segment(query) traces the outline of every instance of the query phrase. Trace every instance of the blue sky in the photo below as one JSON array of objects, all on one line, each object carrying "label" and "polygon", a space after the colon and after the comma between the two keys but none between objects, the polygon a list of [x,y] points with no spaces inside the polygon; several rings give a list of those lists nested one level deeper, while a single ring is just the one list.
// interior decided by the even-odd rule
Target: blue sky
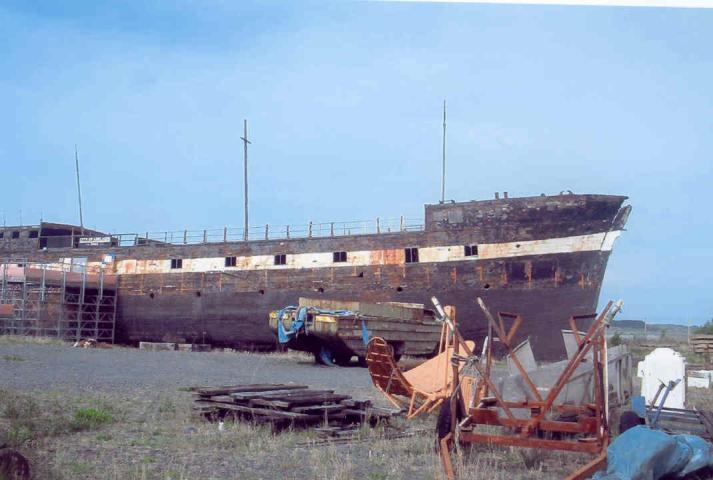
[{"label": "blue sky", "polygon": [[0,109],[2,182],[0,206],[9,225],[25,221],[78,222],[73,166],[75,142],[79,145],[86,224],[103,231],[128,232],[242,225],[242,119],[249,118],[251,145],[251,224],[294,224],[423,215],[423,204],[438,201],[440,194],[441,104],[448,100],[448,198],[463,200],[491,198],[496,190],[519,196],[566,191],[628,195],[634,208],[627,231],[617,243],[607,273],[601,299],[624,298],[624,317],[659,322],[700,323],[713,317],[713,259],[711,213],[713,195],[713,11],[635,8],[342,2],[160,1],[148,2],[3,2],[0,6]]}]

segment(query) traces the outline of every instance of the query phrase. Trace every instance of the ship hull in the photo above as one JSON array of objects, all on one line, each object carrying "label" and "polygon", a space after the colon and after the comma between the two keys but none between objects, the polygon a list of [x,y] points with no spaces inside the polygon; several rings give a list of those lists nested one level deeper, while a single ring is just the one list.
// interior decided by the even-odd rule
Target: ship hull
[{"label": "ship hull", "polygon": [[[256,286],[250,291],[236,291],[237,284],[221,282],[213,275],[184,275],[182,291],[134,295],[120,289],[117,331],[117,341],[127,343],[142,341],[186,341],[243,349],[269,350],[276,347],[276,338],[267,325],[268,314],[273,309],[297,304],[300,297],[315,297],[338,300],[385,301],[420,303],[430,307],[433,295],[443,304],[456,306],[456,319],[464,336],[480,345],[487,333],[487,322],[475,299],[480,296],[494,315],[500,311],[522,314],[524,321],[515,339],[519,341],[529,337],[536,357],[543,360],[559,360],[565,353],[563,341],[559,333],[562,329],[569,329],[569,316],[589,314],[596,311],[601,284],[609,252],[581,252],[520,258],[515,261],[484,262],[479,265],[468,262],[452,265],[427,264],[409,265],[404,268],[369,267],[356,271],[346,266],[335,272],[303,271],[292,272],[288,285],[271,285],[263,271],[243,280]],[[544,271],[527,273],[520,265],[551,265]],[[489,270],[490,274],[481,278],[481,272]],[[327,276],[322,283],[317,279],[322,275]]]}]

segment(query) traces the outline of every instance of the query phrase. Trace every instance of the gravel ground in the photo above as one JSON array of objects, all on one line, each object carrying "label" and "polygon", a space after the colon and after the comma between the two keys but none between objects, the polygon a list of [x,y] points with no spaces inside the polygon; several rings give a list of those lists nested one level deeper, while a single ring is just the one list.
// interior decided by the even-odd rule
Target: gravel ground
[{"label": "gravel ground", "polygon": [[214,352],[146,351],[130,348],[96,349],[82,349],[63,344],[28,344],[0,345],[0,386],[18,390],[33,390],[39,388],[50,390],[122,390],[147,388],[174,391],[181,387],[204,385],[221,385],[255,383],[300,383],[316,387],[326,387],[355,396],[378,399],[378,391],[373,387],[367,369],[357,367],[336,367],[316,366],[310,357],[296,353],[282,354],[267,354]]},{"label": "gravel ground", "polygon": [[[120,347],[109,349],[80,349],[58,342],[0,337],[0,432],[16,439],[14,445],[30,459],[36,478],[51,480],[78,479],[220,479],[233,478],[263,480],[281,478],[299,480],[397,479],[424,480],[442,477],[440,463],[433,449],[435,417],[426,417],[410,422],[394,418],[389,426],[362,430],[362,441],[335,445],[315,444],[316,436],[310,429],[276,433],[248,422],[227,423],[224,430],[192,413],[192,397],[185,387],[253,383],[298,383],[348,394],[358,399],[370,399],[380,406],[391,406],[372,384],[367,369],[357,367],[328,367],[315,365],[311,357],[300,353],[264,354],[233,352],[156,352]],[[524,469],[522,459],[514,450],[482,447],[473,455],[456,457],[465,478],[485,478],[503,480],[563,478],[581,459],[559,455],[549,458],[542,467]],[[79,430],[71,426],[78,410],[87,408],[109,413],[110,422]],[[419,433],[394,440],[388,436],[405,429]]]}]

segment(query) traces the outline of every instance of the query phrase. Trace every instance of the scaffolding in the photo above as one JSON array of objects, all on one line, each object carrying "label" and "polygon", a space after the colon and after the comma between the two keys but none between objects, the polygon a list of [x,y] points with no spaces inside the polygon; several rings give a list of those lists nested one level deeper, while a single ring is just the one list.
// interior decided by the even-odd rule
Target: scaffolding
[{"label": "scaffolding", "polygon": [[114,343],[117,302],[117,285],[116,276],[105,273],[102,268],[92,272],[84,265],[55,263],[47,264],[15,259],[0,260],[0,335],[19,335],[53,337],[71,341],[89,338],[102,342]]}]

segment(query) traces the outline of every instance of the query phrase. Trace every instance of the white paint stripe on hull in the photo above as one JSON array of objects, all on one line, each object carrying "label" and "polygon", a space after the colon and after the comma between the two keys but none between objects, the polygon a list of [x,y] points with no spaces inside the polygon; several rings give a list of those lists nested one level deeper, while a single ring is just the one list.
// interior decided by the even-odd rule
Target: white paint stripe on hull
[{"label": "white paint stripe on hull", "polygon": [[[129,259],[116,261],[113,266],[117,274],[125,274],[232,271],[275,270],[337,267],[345,266],[399,265],[405,263],[404,248],[367,251],[347,251],[347,262],[333,263],[333,252],[286,254],[286,265],[274,265],[274,255],[237,256],[235,267],[225,267],[225,257],[191,258],[182,258],[182,269],[171,269],[171,260],[141,260]],[[469,261],[591,251],[611,251],[614,243],[622,231],[614,231],[593,234],[540,240],[484,244],[478,244],[478,256],[465,256],[464,245],[458,245],[431,247],[418,247],[419,263],[437,263],[459,261]],[[101,263],[96,261],[89,266],[99,267]]]}]

